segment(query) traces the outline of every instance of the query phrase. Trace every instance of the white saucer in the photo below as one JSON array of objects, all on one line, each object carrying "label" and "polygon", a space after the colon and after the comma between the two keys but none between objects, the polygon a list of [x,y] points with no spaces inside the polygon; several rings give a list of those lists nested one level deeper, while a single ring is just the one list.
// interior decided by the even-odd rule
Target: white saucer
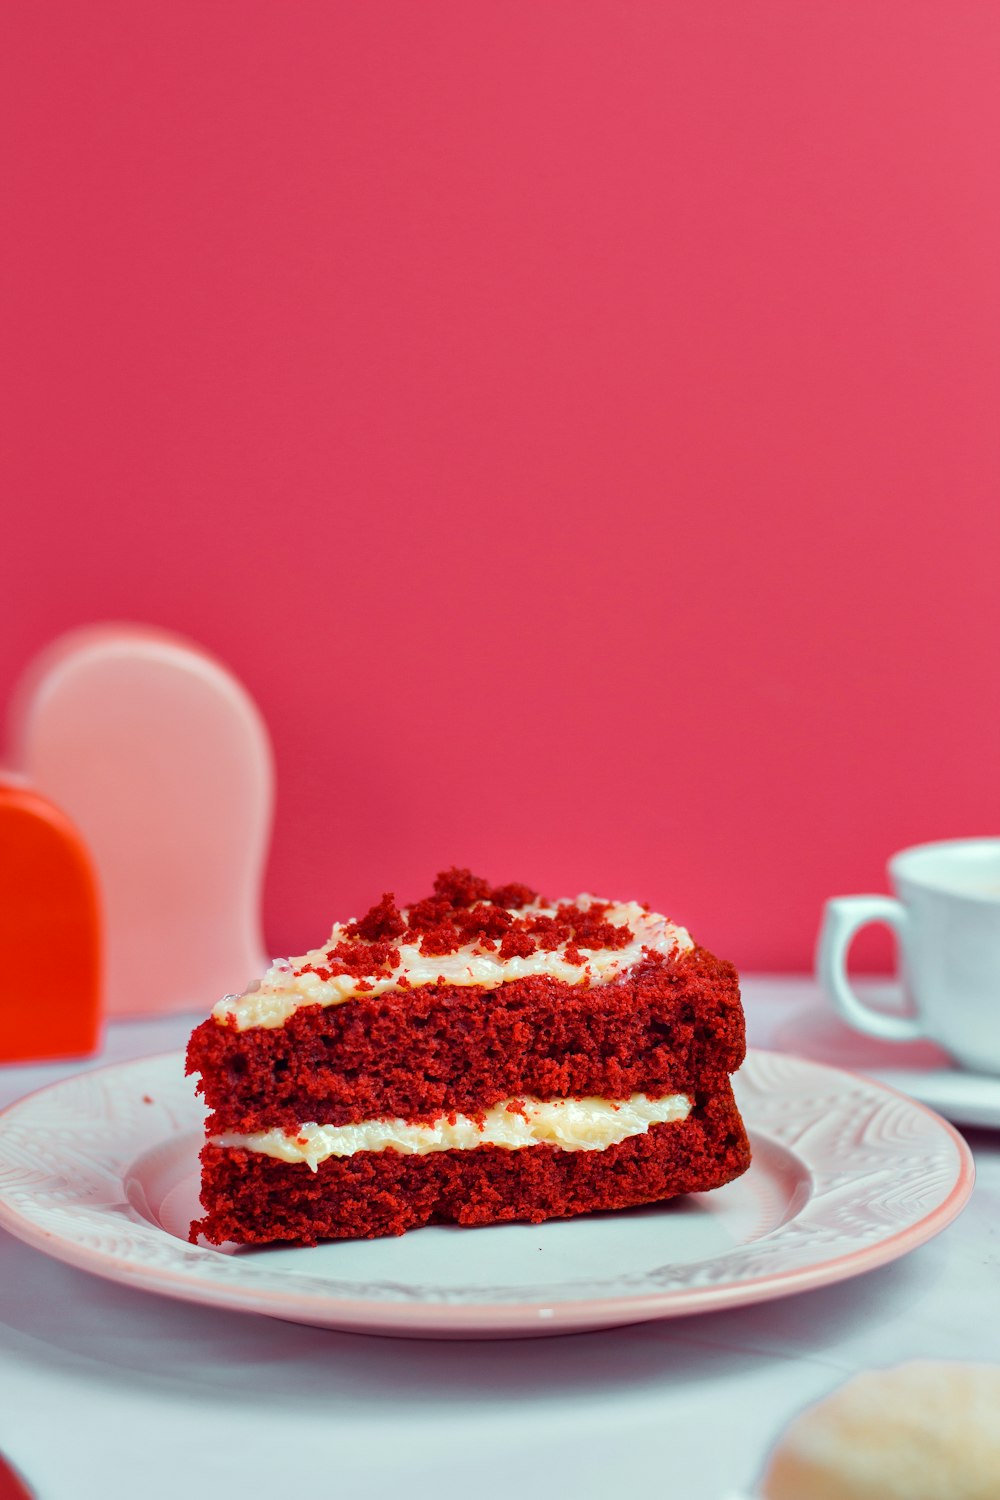
[{"label": "white saucer", "polygon": [[961,1125],[1000,1129],[1000,1077],[974,1073],[956,1067],[946,1053],[931,1042],[887,1043],[852,1030],[827,1008],[813,1004],[774,1028],[774,1043],[780,1049],[799,1056],[825,1062],[873,1077],[925,1104],[953,1122]]},{"label": "white saucer", "polygon": [[961,1137],[936,1114],[876,1083],[803,1059],[752,1050],[733,1083],[755,1155],[747,1174],[722,1189],[636,1210],[533,1225],[507,1224],[472,1230],[438,1224],[394,1239],[329,1243],[313,1247],[215,1248],[187,1243],[188,1228],[197,1207],[204,1110],[183,1073],[183,1053],[143,1059],[73,1076],[10,1106],[0,1118],[0,1225],[47,1254],[114,1281],[163,1295],[331,1328],[416,1337],[510,1337],[580,1331],[750,1304],[837,1282],[895,1259],[943,1230],[969,1198],[974,1174],[971,1154]]}]

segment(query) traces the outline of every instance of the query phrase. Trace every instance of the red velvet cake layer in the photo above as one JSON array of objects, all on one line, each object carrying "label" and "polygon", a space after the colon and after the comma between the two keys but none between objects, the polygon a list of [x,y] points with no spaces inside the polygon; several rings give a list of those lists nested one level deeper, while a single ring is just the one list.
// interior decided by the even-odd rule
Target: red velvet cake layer
[{"label": "red velvet cake layer", "polygon": [[627,1208],[719,1187],[741,1175],[749,1165],[751,1150],[727,1079],[709,1096],[700,1095],[690,1116],[682,1122],[659,1124],[608,1149],[567,1151],[546,1144],[514,1150],[491,1146],[407,1156],[391,1149],[325,1160],[314,1173],[305,1163],[290,1164],[241,1149],[222,1149],[208,1144],[202,1151],[204,1219],[192,1225],[192,1239],[200,1233],[213,1243],[316,1242],[323,1239],[368,1238],[399,1234],[435,1221],[474,1226],[517,1220],[536,1222],[596,1211]]},{"label": "red velvet cake layer", "polygon": [[655,954],[619,979],[605,985],[572,986],[546,976],[520,979],[488,991],[475,987],[433,986],[353,998],[338,1005],[302,1007],[282,1027],[238,1030],[209,1019],[196,1029],[188,1047],[187,1072],[197,1072],[210,1113],[208,1132],[295,1129],[306,1120],[339,1126],[387,1116],[416,1121],[447,1110],[475,1115],[505,1099],[525,1095],[541,1099],[590,1095],[622,1099],[634,1094],[699,1093],[741,1065],[746,1047],[736,969],[701,948],[665,959]]}]

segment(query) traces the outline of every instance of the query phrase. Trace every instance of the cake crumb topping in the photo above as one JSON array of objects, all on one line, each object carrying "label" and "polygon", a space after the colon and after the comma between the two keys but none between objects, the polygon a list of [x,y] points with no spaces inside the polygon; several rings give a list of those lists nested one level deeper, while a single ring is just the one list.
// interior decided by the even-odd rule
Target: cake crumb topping
[{"label": "cake crumb topping", "polygon": [[433,894],[401,910],[389,891],[360,919],[345,925],[346,938],[329,947],[322,963],[309,962],[296,969],[295,974],[314,973],[325,980],[337,975],[370,978],[398,966],[401,952],[392,940],[414,943],[423,955],[440,957],[467,948],[484,954],[499,951],[501,959],[525,958],[539,950],[547,952],[563,949],[566,962],[576,966],[584,965],[583,951],[624,949],[634,936],[628,924],[605,920],[612,903],[596,901],[585,907],[564,901],[543,915],[538,909],[550,904],[527,886],[516,884],[494,888],[467,869],[453,868],[436,876]]},{"label": "cake crumb topping", "polygon": [[652,954],[660,959],[694,947],[687,931],[636,902],[616,903],[588,895],[552,902],[522,883],[495,886],[467,869],[454,867],[437,875],[431,894],[403,908],[389,891],[360,918],[336,924],[326,944],[296,959],[276,961],[258,984],[241,996],[226,996],[212,1012],[217,1023],[237,1028],[280,1026],[301,1006],[338,1004],[355,997],[434,984],[494,988],[518,979],[544,975],[574,986],[609,982]]}]

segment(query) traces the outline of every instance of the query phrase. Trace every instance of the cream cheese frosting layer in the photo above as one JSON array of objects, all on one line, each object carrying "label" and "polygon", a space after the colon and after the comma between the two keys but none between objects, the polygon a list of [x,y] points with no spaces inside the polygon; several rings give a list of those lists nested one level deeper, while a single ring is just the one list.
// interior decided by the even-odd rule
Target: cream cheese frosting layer
[{"label": "cream cheese frosting layer", "polygon": [[[640,963],[645,949],[665,956],[690,950],[695,945],[686,929],[636,903],[606,903],[587,893],[571,902],[584,911],[597,904],[604,908],[601,919],[618,927],[627,926],[630,936],[624,947],[584,951],[582,963],[570,961],[567,942],[551,950],[539,948],[526,956],[503,957],[474,940],[445,955],[425,955],[417,941],[398,943],[399,961],[390,971],[359,977],[353,974],[321,975],[309,968],[324,969],[332,949],[344,939],[349,923],[336,924],[326,944],[300,957],[275,961],[259,983],[238,996],[226,996],[212,1009],[215,1022],[240,1030],[279,1027],[302,1006],[333,1006],[356,997],[437,984],[494,988],[515,980],[535,976],[546,976],[576,987],[607,983]],[[511,910],[513,916],[557,917],[561,903],[537,903]]]},{"label": "cream cheese frosting layer", "polygon": [[690,1112],[691,1100],[684,1094],[672,1094],[654,1100],[639,1092],[624,1100],[609,1100],[597,1097],[571,1098],[542,1101],[531,1098],[510,1099],[494,1106],[478,1119],[462,1114],[440,1115],[432,1124],[413,1124],[397,1118],[376,1119],[345,1127],[306,1123],[293,1132],[277,1129],[249,1134],[227,1133],[214,1136],[209,1143],[225,1149],[241,1148],[294,1164],[305,1163],[314,1171],[330,1156],[345,1157],[361,1152],[392,1150],[418,1155],[490,1145],[515,1150],[548,1143],[567,1151],[602,1150],[648,1131],[651,1125],[684,1121]]}]

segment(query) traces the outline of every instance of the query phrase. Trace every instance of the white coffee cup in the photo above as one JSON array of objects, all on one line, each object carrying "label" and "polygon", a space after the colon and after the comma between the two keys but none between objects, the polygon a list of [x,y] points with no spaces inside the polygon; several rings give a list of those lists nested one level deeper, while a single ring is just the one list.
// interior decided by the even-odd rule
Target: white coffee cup
[{"label": "white coffee cup", "polygon": [[[960,1065],[975,1071],[1000,1074],[1000,838],[977,838],[930,843],[905,849],[889,859],[888,873],[895,896],[867,895],[836,897],[826,903],[817,952],[817,974],[821,985],[843,1019],[855,1029],[885,1040],[910,1041],[926,1037],[946,1049]],[[887,924],[897,936],[904,989],[912,1007],[912,1015],[888,1014],[869,1007],[854,991],[847,976],[847,955],[858,929],[872,922]]]}]

